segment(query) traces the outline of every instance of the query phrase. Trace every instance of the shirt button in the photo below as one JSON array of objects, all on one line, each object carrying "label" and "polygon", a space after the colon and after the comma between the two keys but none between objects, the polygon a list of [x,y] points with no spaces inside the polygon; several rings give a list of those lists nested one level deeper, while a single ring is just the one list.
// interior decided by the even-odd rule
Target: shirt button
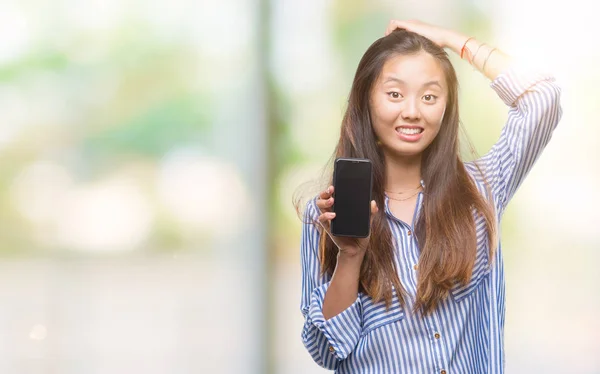
[{"label": "shirt button", "polygon": [[446,370],[441,370],[440,374],[447,374]]},{"label": "shirt button", "polygon": [[409,236],[413,234],[412,233],[409,229],[408,234]]},{"label": "shirt button", "polygon": [[438,339],[442,336],[438,333],[434,333],[436,334],[434,335],[436,339]]},{"label": "shirt button", "polygon": [[332,353],[336,352],[334,351],[336,350],[332,347],[334,346],[329,346],[329,351]]},{"label": "shirt button", "polygon": [[417,264],[414,264],[413,269],[416,270],[417,270],[418,267]]}]

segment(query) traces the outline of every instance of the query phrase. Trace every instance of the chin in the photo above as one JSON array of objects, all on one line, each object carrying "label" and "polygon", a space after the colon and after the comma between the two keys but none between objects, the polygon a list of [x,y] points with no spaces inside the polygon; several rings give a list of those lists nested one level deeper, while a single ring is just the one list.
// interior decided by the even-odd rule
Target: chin
[{"label": "chin", "polygon": [[426,148],[419,145],[415,145],[411,146],[407,146],[388,148],[388,152],[396,156],[407,157],[413,157],[420,156]]}]

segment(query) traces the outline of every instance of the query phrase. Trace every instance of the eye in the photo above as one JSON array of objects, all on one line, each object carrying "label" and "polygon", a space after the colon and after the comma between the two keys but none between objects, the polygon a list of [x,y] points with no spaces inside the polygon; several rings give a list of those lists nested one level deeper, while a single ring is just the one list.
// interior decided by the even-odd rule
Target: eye
[{"label": "eye", "polygon": [[392,91],[394,92],[387,92],[388,96],[389,96],[394,99],[397,99],[403,96],[398,92]]},{"label": "eye", "polygon": [[437,97],[437,96],[429,94],[425,95],[424,94],[423,99],[428,103],[433,103]]}]

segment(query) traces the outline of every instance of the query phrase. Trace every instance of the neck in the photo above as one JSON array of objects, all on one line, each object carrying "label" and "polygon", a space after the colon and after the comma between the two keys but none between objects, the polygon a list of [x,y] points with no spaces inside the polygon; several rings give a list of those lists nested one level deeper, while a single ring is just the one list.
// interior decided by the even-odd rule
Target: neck
[{"label": "neck", "polygon": [[386,179],[384,189],[387,191],[399,191],[413,189],[420,185],[421,177],[421,155],[410,157],[391,157],[386,155],[385,159]]}]

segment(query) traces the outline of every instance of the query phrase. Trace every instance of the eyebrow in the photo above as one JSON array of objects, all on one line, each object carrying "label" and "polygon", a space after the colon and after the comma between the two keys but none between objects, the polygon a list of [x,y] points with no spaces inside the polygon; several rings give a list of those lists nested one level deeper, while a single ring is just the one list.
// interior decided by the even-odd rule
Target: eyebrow
[{"label": "eyebrow", "polygon": [[[397,83],[405,85],[407,83],[406,82],[402,80],[395,77],[390,76],[384,81],[384,85],[385,84],[389,82],[397,82]],[[439,82],[440,81],[434,80],[430,81],[429,81],[423,84],[423,87],[427,86],[436,85],[441,89],[443,89],[443,88]]]}]

